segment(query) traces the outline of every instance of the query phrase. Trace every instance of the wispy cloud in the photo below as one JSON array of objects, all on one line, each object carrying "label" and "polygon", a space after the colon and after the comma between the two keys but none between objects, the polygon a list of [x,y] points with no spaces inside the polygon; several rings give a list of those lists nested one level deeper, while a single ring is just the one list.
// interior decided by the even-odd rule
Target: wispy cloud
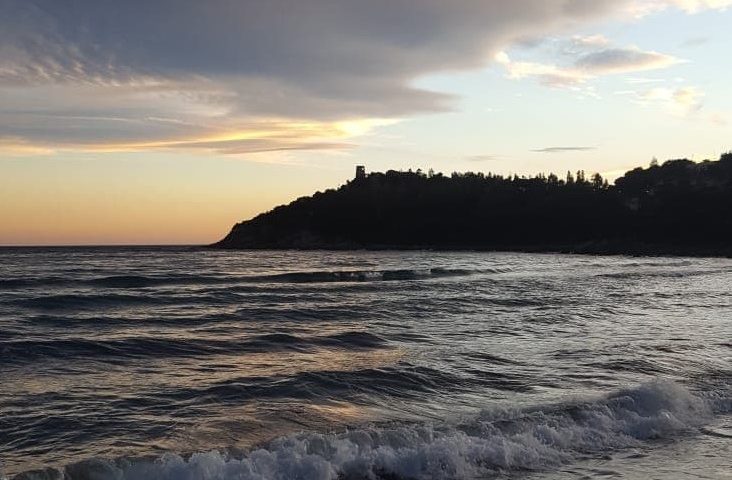
[{"label": "wispy cloud", "polygon": [[14,156],[46,155],[52,154],[53,150],[42,146],[33,144],[21,138],[6,136],[0,136],[0,151],[7,155]]},{"label": "wispy cloud", "polygon": [[625,6],[625,11],[636,17],[642,17],[671,8],[676,8],[690,14],[698,13],[707,10],[723,10],[732,5],[732,0],[639,0],[632,2],[628,2]]},{"label": "wispy cloud", "polygon": [[544,148],[531,150],[532,152],[539,153],[548,153],[550,154],[555,153],[560,153],[575,152],[596,150],[596,147],[580,146],[562,146],[558,147],[546,147]]},{"label": "wispy cloud", "polygon": [[495,57],[496,62],[504,66],[510,78],[519,79],[530,77],[536,78],[543,84],[556,87],[565,87],[584,83],[599,76],[630,73],[666,68],[680,62],[678,58],[652,51],[644,51],[636,47],[624,48],[603,48],[583,54],[568,66],[534,62],[513,61],[506,52],[499,52]]},{"label": "wispy cloud", "polygon": [[681,61],[671,56],[652,51],[644,51],[636,47],[628,47],[626,48],[608,48],[589,53],[579,58],[574,64],[575,68],[591,76],[636,72],[667,68]]},{"label": "wispy cloud", "polygon": [[729,123],[727,116],[721,113],[717,112],[716,112],[709,115],[709,119],[712,124],[719,126],[727,126]]},{"label": "wispy cloud", "polygon": [[637,77],[635,78],[629,78],[624,80],[629,84],[635,84],[633,85],[644,84],[664,83],[668,80],[661,78],[647,78]]},{"label": "wispy cloud", "polygon": [[693,37],[683,41],[680,45],[681,47],[690,48],[697,47],[705,44],[710,41],[709,37]]},{"label": "wispy cloud", "polygon": [[506,52],[501,51],[494,57],[496,62],[505,68],[509,78],[514,79],[521,79],[529,77],[536,78],[541,83],[548,86],[563,87],[570,86],[585,82],[590,77],[579,70],[568,68],[563,68],[556,65],[536,62],[516,61],[512,60]]},{"label": "wispy cloud", "polygon": [[591,48],[593,49],[603,47],[611,43],[609,39],[603,35],[599,34],[592,35],[576,35],[571,37],[570,44],[575,49],[584,49]]},{"label": "wispy cloud", "polygon": [[683,10],[689,13],[697,13],[704,10],[717,9],[725,9],[732,5],[732,0],[655,0],[651,0],[652,3],[659,3],[674,6]]},{"label": "wispy cloud", "polygon": [[698,111],[702,108],[704,93],[698,88],[694,86],[683,86],[678,88],[662,87],[658,87],[640,91],[634,90],[629,90],[618,92],[617,94],[629,96],[635,101],[640,104],[647,105],[660,105],[669,112],[678,115],[684,116],[689,115]]},{"label": "wispy cloud", "polygon": [[464,158],[468,161],[473,162],[484,162],[497,160],[502,157],[498,155],[488,154],[479,154],[477,155],[470,155]]}]

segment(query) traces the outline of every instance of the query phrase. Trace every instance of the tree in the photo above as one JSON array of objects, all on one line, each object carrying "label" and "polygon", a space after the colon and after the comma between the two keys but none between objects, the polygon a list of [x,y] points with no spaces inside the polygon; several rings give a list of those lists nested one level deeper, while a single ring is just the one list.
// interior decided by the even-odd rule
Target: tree
[{"label": "tree", "polygon": [[602,177],[599,173],[596,173],[592,175],[591,180],[592,185],[595,190],[602,190],[605,183]]},{"label": "tree", "polygon": [[585,244],[618,245],[616,253],[636,245],[665,246],[673,253],[688,252],[732,254],[732,153],[727,153],[717,162],[695,163],[685,159],[668,161],[662,165],[631,170],[611,184],[598,173],[593,173],[587,181],[584,171],[567,172],[566,182],[553,175],[522,176],[456,172],[450,177],[437,174],[430,178],[425,175],[400,171],[374,172],[361,182],[350,182],[342,187],[302,198],[236,226],[221,246],[232,248],[307,248],[388,246],[401,247],[425,246],[451,248],[518,248],[543,245],[549,248],[570,248]]}]

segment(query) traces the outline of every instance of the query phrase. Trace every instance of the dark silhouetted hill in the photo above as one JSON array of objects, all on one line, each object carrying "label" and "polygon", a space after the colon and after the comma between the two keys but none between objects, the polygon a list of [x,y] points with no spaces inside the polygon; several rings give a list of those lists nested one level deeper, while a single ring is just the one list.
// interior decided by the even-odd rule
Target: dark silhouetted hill
[{"label": "dark silhouetted hill", "polygon": [[481,173],[425,174],[419,171],[374,173],[353,180],[335,190],[315,193],[236,225],[215,247],[250,249],[410,249],[414,248],[549,251],[593,253],[732,255],[732,152],[715,161],[697,163],[687,160],[675,160],[630,171],[610,186],[598,173],[588,178],[581,171],[561,179],[554,175],[530,177],[505,177]]}]

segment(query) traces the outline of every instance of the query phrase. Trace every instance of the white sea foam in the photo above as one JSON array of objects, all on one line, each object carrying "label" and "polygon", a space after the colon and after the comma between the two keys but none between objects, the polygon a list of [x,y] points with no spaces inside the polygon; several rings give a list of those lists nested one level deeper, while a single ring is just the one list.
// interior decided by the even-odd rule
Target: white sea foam
[{"label": "white sea foam", "polygon": [[[379,478],[432,479],[470,478],[515,470],[545,470],[571,462],[579,455],[596,454],[636,445],[647,440],[674,437],[696,429],[711,419],[716,409],[713,401],[702,398],[672,382],[658,381],[592,401],[513,411],[488,411],[473,421],[451,426],[415,425],[357,429],[338,434],[306,433],[279,439],[238,459],[217,452],[199,453],[186,458],[170,454],[153,461],[110,461],[95,459],[66,467],[65,478],[73,480],[154,480],[337,479],[375,479]],[[46,473],[26,474],[20,478],[37,480],[55,478]]]}]

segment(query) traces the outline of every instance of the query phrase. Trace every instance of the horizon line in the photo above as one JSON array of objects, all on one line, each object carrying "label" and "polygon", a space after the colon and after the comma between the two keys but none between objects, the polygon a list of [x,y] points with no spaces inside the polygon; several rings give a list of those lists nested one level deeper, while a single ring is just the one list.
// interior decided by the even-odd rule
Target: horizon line
[{"label": "horizon line", "polygon": [[7,248],[88,248],[133,247],[141,248],[164,247],[204,247],[210,245],[205,243],[195,244],[186,243],[152,244],[122,243],[98,244],[100,243],[88,244],[80,243],[82,244],[0,244],[0,249]]}]

